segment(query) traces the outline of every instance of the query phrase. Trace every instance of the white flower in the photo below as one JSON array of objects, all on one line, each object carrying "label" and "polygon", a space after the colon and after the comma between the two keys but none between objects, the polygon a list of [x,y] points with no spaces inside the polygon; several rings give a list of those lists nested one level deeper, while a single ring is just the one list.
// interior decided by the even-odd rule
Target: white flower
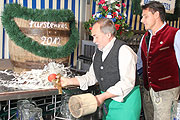
[{"label": "white flower", "polygon": [[109,0],[111,4],[117,1],[118,0]]},{"label": "white flower", "polygon": [[111,4],[117,1],[118,0],[104,0],[107,1],[107,4]]},{"label": "white flower", "polygon": [[123,14],[126,18],[127,16],[127,15],[125,11],[124,10]]},{"label": "white flower", "polygon": [[107,18],[109,18],[109,19],[113,17],[111,15],[107,15],[106,19]]},{"label": "white flower", "polygon": [[120,10],[120,7],[116,6],[115,7],[115,8]]},{"label": "white flower", "polygon": [[98,19],[101,14],[101,12],[97,12],[96,15],[96,16]]},{"label": "white flower", "polygon": [[110,7],[107,9],[112,10],[112,8]]},{"label": "white flower", "polygon": [[116,14],[119,15],[119,13],[120,12],[116,11]]}]

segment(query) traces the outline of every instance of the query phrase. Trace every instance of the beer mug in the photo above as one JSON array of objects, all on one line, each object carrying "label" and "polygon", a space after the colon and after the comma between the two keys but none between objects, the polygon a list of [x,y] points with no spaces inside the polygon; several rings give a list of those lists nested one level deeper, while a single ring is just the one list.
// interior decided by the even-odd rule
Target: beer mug
[{"label": "beer mug", "polygon": [[22,120],[22,109],[25,104],[29,104],[31,103],[27,100],[18,100],[17,103],[17,116],[16,114],[17,120]]},{"label": "beer mug", "polygon": [[42,109],[37,107],[30,109],[29,112],[29,120],[43,120],[42,115]]}]

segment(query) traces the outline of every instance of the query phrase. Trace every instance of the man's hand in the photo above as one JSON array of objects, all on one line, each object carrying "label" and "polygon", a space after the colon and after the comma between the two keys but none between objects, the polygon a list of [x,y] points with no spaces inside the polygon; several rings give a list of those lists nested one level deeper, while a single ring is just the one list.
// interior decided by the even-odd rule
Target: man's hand
[{"label": "man's hand", "polygon": [[97,101],[98,106],[100,106],[105,100],[109,98],[115,97],[117,96],[108,92],[105,92],[101,94],[95,96]]},{"label": "man's hand", "polygon": [[61,86],[64,87],[72,85],[79,85],[79,83],[77,79],[75,78],[69,78],[61,77]]},{"label": "man's hand", "polygon": [[61,86],[64,87],[69,86],[71,83],[70,78],[61,77]]},{"label": "man's hand", "polygon": [[99,106],[104,102],[105,98],[102,94],[98,95],[95,96],[97,101],[97,105]]}]

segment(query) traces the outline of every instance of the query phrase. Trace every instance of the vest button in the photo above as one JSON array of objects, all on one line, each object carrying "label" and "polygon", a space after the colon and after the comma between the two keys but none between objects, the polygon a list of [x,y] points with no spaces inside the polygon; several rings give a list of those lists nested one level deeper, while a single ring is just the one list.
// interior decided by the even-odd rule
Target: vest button
[{"label": "vest button", "polygon": [[103,81],[103,78],[101,78],[101,81]]},{"label": "vest button", "polygon": [[102,71],[103,67],[103,66],[101,66],[100,68]]}]

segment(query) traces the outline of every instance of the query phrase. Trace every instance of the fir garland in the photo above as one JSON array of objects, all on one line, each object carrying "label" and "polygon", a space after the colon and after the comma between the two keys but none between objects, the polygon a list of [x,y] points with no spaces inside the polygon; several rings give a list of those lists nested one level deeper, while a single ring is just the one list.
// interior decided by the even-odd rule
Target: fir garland
[{"label": "fir garland", "polygon": [[[180,17],[180,0],[176,0],[174,14],[172,14],[166,13],[166,20],[172,21],[177,20],[178,20],[178,17]],[[133,13],[137,15],[141,15],[142,12],[140,4],[141,0],[132,0],[132,7]]]},{"label": "fir garland", "polygon": [[[21,5],[14,3],[16,4],[8,4],[6,5],[2,15],[1,17],[3,26],[5,29],[11,40],[13,40],[16,44],[17,45],[30,52],[34,54],[42,57],[55,59],[56,58],[61,58],[69,56],[74,50],[76,46],[78,43],[79,38],[79,34],[75,26],[75,17],[72,11],[70,10],[57,10],[47,9],[43,10],[26,8],[27,7],[21,7]],[[42,45],[28,37],[20,31],[19,27],[17,25],[14,20],[15,17],[20,18],[27,20],[37,21],[39,22],[43,21],[48,22],[69,22],[70,24],[70,34],[69,41],[63,46],[57,46],[59,47],[51,46],[46,46]]]}]

